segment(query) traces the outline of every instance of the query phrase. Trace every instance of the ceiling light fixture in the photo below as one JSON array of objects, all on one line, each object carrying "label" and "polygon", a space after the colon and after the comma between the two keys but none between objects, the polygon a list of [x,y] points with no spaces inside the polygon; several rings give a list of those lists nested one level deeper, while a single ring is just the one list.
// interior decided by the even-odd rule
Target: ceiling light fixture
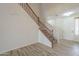
[{"label": "ceiling light fixture", "polygon": [[62,15],[64,16],[69,16],[73,14],[75,12],[67,12]]}]

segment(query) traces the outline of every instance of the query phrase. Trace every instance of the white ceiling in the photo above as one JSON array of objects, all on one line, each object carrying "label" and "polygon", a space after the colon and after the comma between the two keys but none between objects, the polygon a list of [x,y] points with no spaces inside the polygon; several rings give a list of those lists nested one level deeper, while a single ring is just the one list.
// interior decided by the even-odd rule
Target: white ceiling
[{"label": "white ceiling", "polygon": [[74,11],[75,13],[73,15],[79,16],[79,3],[44,3],[42,4],[41,5],[41,15],[42,13],[45,17],[49,16],[52,17],[50,16],[55,17],[62,17],[62,14],[66,12]]}]

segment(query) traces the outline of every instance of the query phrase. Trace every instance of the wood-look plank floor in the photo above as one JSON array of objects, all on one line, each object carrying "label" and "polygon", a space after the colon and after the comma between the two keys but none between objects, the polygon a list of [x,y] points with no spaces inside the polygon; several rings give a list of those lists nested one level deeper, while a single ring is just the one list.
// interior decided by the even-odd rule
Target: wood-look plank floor
[{"label": "wood-look plank floor", "polygon": [[51,48],[40,43],[33,44],[28,46],[17,49],[13,50],[10,51],[2,54],[0,54],[0,56],[79,56],[79,43],[78,42],[68,41],[62,41],[61,43],[55,44],[53,48]]}]

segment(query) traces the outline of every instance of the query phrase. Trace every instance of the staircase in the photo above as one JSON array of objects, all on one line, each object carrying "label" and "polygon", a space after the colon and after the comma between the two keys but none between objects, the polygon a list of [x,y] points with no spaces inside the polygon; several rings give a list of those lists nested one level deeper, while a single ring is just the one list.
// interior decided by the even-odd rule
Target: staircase
[{"label": "staircase", "polygon": [[46,27],[48,26],[44,26],[46,25],[42,22],[41,22],[39,18],[32,9],[29,5],[28,3],[20,3],[20,6],[30,15],[37,24],[39,26],[39,30],[45,35],[52,44],[52,46],[53,48],[53,44],[57,42],[58,41],[54,38],[52,32],[53,34],[53,29],[52,31],[48,28]]}]

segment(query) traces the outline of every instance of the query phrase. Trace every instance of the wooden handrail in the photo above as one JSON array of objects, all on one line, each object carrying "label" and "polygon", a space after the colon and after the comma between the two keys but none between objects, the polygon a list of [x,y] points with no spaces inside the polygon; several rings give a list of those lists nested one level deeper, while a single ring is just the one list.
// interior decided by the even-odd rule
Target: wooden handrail
[{"label": "wooden handrail", "polygon": [[28,3],[20,3],[21,7],[32,17],[34,21],[38,24],[38,16],[37,16],[29,5]]},{"label": "wooden handrail", "polygon": [[38,22],[40,27],[41,27],[41,24],[46,30],[47,28],[47,32],[48,30],[50,34],[51,33],[54,31],[52,31],[47,27],[45,26],[43,22],[39,20]]},{"label": "wooden handrail", "polygon": [[[45,35],[45,36],[47,36],[49,39],[52,43],[53,45],[53,40],[55,40],[52,34],[50,34],[54,32],[52,31],[41,21],[40,20],[39,18],[32,9],[28,3],[20,3],[20,4],[25,11],[30,15],[39,26],[39,30],[40,29]],[[47,34],[45,34],[45,33],[46,30],[48,34],[48,37]],[[52,39],[49,38],[53,37],[52,38]],[[44,32],[43,32],[43,31],[44,31]]]},{"label": "wooden handrail", "polygon": [[[38,22],[37,21],[38,25],[40,24],[44,27],[50,32],[53,32],[50,30],[49,29],[42,21],[41,22],[39,18],[32,9],[28,3],[20,3],[20,5],[24,4],[25,5],[29,7],[29,8],[32,12],[35,17],[36,17]],[[24,7],[25,7],[26,6],[24,6]]]},{"label": "wooden handrail", "polygon": [[51,33],[51,30],[49,30],[50,29],[46,27],[42,21],[40,21],[39,17],[38,17],[29,5],[27,2],[26,5],[28,5],[28,6],[35,16],[37,17],[38,23],[42,24],[45,28],[47,28]]},{"label": "wooden handrail", "polygon": [[33,10],[27,2],[26,4],[30,9],[37,18],[38,18],[38,17]]}]

